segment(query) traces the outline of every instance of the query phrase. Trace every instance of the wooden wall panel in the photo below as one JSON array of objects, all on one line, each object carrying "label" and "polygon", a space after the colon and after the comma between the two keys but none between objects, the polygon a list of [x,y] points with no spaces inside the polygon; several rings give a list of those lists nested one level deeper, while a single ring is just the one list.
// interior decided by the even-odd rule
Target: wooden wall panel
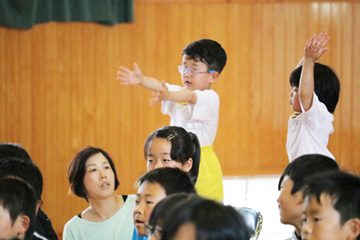
[{"label": "wooden wall panel", "polygon": [[335,133],[330,136],[329,148],[333,152],[342,168],[360,173],[360,163],[358,159],[360,143],[360,85],[357,79],[360,74],[360,1],[274,1],[215,0],[210,2],[198,1],[137,0],[135,6],[135,22],[108,27],[90,23],[50,23],[37,25],[31,30],[18,30],[0,27],[0,115],[0,142],[20,142],[29,152],[44,174],[44,209],[50,216],[57,232],[61,234],[64,223],[87,206],[85,201],[68,194],[67,167],[72,157],[87,144],[104,148],[114,158],[120,181],[119,193],[135,193],[134,182],[145,170],[142,148],[145,139],[154,130],[169,123],[169,118],[160,114],[160,106],[148,106],[151,93],[139,87],[120,86],[115,76],[120,64],[131,67],[134,62],[138,63],[144,74],[176,84],[181,84],[177,67],[181,62],[181,52],[189,42],[202,38],[211,38],[220,42],[228,53],[228,62],[214,88],[220,95],[221,102],[219,128],[214,147],[219,158],[225,175],[245,175],[280,174],[288,162],[285,149],[287,124],[291,111],[288,103],[290,87],[288,81],[288,76],[302,56],[305,42],[313,33],[322,31],[330,33],[330,50],[322,57],[321,62],[332,66],[338,74],[341,82],[341,92],[340,101],[335,112]]}]

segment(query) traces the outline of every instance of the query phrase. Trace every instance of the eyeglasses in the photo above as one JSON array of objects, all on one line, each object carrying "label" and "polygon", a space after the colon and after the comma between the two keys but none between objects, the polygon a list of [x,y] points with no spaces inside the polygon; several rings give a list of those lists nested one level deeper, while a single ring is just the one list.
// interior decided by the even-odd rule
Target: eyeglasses
[{"label": "eyeglasses", "polygon": [[145,233],[148,238],[152,235],[156,238],[156,239],[161,240],[162,232],[162,228],[156,225],[156,227],[154,227],[148,224],[145,224]]},{"label": "eyeglasses", "polygon": [[203,71],[197,71],[191,68],[186,68],[185,66],[181,65],[178,66],[178,71],[182,74],[186,74],[187,72],[190,76],[194,76],[198,74],[211,73],[216,72],[215,70]]}]

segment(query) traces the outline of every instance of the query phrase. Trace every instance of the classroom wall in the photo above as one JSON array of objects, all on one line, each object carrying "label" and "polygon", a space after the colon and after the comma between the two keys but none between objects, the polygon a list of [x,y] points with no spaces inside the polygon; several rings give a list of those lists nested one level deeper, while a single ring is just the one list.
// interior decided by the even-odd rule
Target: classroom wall
[{"label": "classroom wall", "polygon": [[187,43],[202,38],[216,39],[224,47],[228,55],[227,65],[213,88],[219,94],[221,102],[219,126],[214,148],[220,160],[225,176],[239,175],[280,174],[288,162],[285,148],[288,117],[292,114],[289,102],[289,75],[302,56],[305,42],[313,33],[326,32],[332,37],[329,43],[330,51],[324,54],[320,61],[334,68],[341,80],[341,93],[334,120],[335,133],[331,135],[329,147],[342,168],[360,173],[359,151],[360,147],[360,84],[358,77],[360,73],[360,1],[292,1],[258,0],[248,1],[224,0],[202,1],[138,0],[135,4],[135,22],[108,27],[84,22],[39,24],[30,30],[19,30],[0,27],[0,142],[19,142],[29,153],[42,171],[44,178],[43,208],[50,217],[57,232],[61,235],[64,223],[87,206],[85,200],[70,195],[66,176],[68,164],[74,155],[86,145],[92,145],[105,149],[114,158],[120,182],[119,193],[135,193],[134,182],[146,169],[142,149],[144,141],[153,130],[168,124],[169,118],[160,114],[160,105],[148,106],[151,93],[139,87],[121,86],[116,79],[116,73],[120,64],[131,68],[137,61],[143,73],[174,84],[181,84],[177,66],[181,64],[181,52]]}]

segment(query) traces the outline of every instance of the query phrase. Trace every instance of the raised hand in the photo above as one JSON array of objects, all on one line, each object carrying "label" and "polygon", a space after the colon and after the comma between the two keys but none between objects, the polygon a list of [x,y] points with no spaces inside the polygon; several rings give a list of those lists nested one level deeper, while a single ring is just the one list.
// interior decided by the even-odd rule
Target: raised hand
[{"label": "raised hand", "polygon": [[327,33],[321,33],[318,35],[314,34],[311,39],[307,41],[305,46],[304,55],[305,59],[308,59],[314,61],[314,62],[322,56],[322,54],[328,50],[330,49],[328,47],[324,48],[325,44],[326,45],[330,38]]},{"label": "raised hand", "polygon": [[138,67],[137,63],[134,63],[134,71],[132,71],[129,69],[123,66],[120,66],[119,70],[117,73],[117,81],[118,79],[121,83],[121,85],[138,85],[142,83],[143,81],[143,76],[141,72],[139,67]]}]

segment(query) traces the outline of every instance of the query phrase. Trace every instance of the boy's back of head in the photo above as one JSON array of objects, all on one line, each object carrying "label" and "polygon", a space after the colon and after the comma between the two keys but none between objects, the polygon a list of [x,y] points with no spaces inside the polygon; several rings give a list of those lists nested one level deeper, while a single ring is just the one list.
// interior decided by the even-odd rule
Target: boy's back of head
[{"label": "boy's back of head", "polygon": [[7,177],[16,177],[21,179],[31,185],[35,192],[38,200],[41,200],[41,196],[43,188],[43,180],[41,172],[39,168],[32,162],[23,161],[22,159],[12,158],[7,158],[5,159],[0,159],[0,178]]},{"label": "boy's back of head", "polygon": [[338,170],[339,168],[338,164],[332,159],[326,156],[318,154],[308,154],[299,157],[287,165],[279,180],[278,189],[279,190],[281,189],[281,185],[286,175],[290,178],[293,182],[293,187],[291,193],[293,194],[300,190],[304,186],[306,177],[311,176],[317,173],[324,172],[330,170]]},{"label": "boy's back of head", "polygon": [[11,158],[17,158],[25,161],[32,162],[32,160],[30,156],[26,151],[26,150],[19,145],[20,144],[4,143],[0,143],[0,159]]},{"label": "boy's back of head", "polygon": [[200,197],[200,196],[196,194],[182,193],[176,193],[169,196],[157,203],[152,212],[149,221],[149,225],[153,227],[154,230],[158,224],[162,229],[164,223],[164,219],[169,210],[173,208],[177,205],[183,203],[181,202],[189,201],[193,199],[201,198]]},{"label": "boy's back of head", "polygon": [[341,218],[341,226],[350,219],[354,218],[358,218],[360,221],[360,177],[343,171],[330,171],[315,175],[306,179],[306,187],[304,190],[304,198],[314,198],[321,204],[320,200],[320,196],[324,194],[329,196],[332,200],[333,208],[340,214]]},{"label": "boy's back of head", "polygon": [[177,168],[169,168],[158,168],[146,173],[140,177],[138,181],[140,185],[146,181],[153,183],[157,183],[161,185],[164,189],[167,196],[171,194],[178,193],[196,193],[194,185],[191,179],[189,174]]},{"label": "boy's back of head", "polygon": [[219,43],[213,40],[207,39],[201,39],[191,43],[187,45],[183,51],[182,55],[186,55],[195,60],[196,61],[200,61],[206,63],[208,66],[208,70],[215,70],[220,74],[224,67],[226,63],[227,59],[226,52]]},{"label": "boy's back of head", "polygon": [[[194,236],[194,239],[221,240],[249,240],[249,235],[248,230],[244,219],[237,210],[230,206],[226,206],[222,204],[206,198],[199,197],[197,198],[191,198],[180,203],[170,208],[168,213],[165,216],[163,230],[161,239],[167,240],[170,239],[185,239],[184,234],[179,237],[180,233],[188,232],[185,237]],[[192,228],[186,228],[191,224]]]},{"label": "boy's back of head", "polygon": [[[25,239],[30,239],[32,235],[35,230],[35,218],[36,206],[37,202],[35,194],[30,185],[23,181],[15,178],[4,178],[0,180],[0,204],[4,210],[5,210],[9,213],[11,222],[11,226],[17,228],[15,231],[24,231],[25,235]],[[17,229],[19,225],[14,222],[20,221],[21,229]],[[6,236],[9,237],[16,237],[16,235],[12,236]],[[0,224],[4,224],[3,222]]]},{"label": "boy's back of head", "polygon": [[[319,63],[315,63],[314,68],[314,90],[319,99],[319,101],[325,104],[329,112],[333,113],[335,109],[339,99],[340,89],[340,83],[338,78],[334,71],[328,66]],[[293,71],[290,76],[290,85],[293,87],[299,87],[300,78],[302,70],[302,65]]]}]

